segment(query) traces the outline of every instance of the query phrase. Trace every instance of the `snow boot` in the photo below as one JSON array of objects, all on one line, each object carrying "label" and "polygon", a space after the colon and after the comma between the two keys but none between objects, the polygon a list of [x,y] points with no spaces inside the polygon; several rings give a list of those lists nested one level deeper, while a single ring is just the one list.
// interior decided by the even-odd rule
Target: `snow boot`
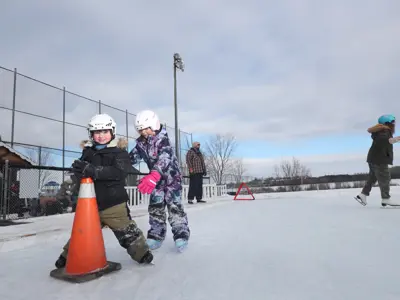
[{"label": "snow boot", "polygon": [[55,263],[56,268],[59,269],[64,268],[66,265],[66,258],[62,255],[61,254]]},{"label": "snow boot", "polygon": [[141,259],[139,262],[139,264],[151,264],[153,260],[153,258],[154,258],[152,253],[149,249]]}]

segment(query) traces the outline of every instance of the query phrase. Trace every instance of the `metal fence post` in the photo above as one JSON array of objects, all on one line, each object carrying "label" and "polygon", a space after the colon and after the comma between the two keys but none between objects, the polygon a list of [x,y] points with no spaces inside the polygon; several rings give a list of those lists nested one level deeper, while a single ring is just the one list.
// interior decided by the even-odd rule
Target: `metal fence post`
[{"label": "metal fence post", "polygon": [[0,217],[1,219],[5,219],[4,204],[4,194],[3,196],[4,190],[4,182],[5,176],[4,178],[5,170],[5,166],[4,164],[1,168],[1,172],[2,178],[0,180],[1,185],[0,186]]},{"label": "metal fence post", "polygon": [[16,83],[17,79],[17,70],[15,67],[14,71],[14,75],[13,90],[12,110],[11,135],[11,145],[12,149],[14,145],[15,125],[15,118],[16,100],[16,91],[17,87]]},{"label": "metal fence post", "polygon": [[179,129],[178,128],[178,132],[179,140],[178,138],[179,151],[178,149],[179,157],[179,165],[182,170],[182,162],[183,164],[182,157],[182,152],[181,137],[180,139],[181,134],[181,130]]},{"label": "metal fence post", "polygon": [[[63,146],[62,151],[62,167],[65,168],[65,153],[66,135],[66,90],[64,86],[63,88],[63,111],[62,130],[62,136],[63,134],[62,142]],[[62,175],[62,182],[66,181],[65,180],[65,172],[63,172]]]},{"label": "metal fence post", "polygon": [[101,100],[98,101],[99,105],[99,114],[101,114],[101,110],[102,112],[101,107]]},{"label": "metal fence post", "polygon": [[3,176],[3,220],[6,220],[7,216],[7,212],[8,194],[8,188],[9,166],[9,162],[7,159],[5,162]]},{"label": "metal fence post", "polygon": [[128,111],[126,108],[126,136],[128,144],[127,149],[129,152],[129,122]]},{"label": "metal fence post", "polygon": [[5,165],[1,166],[1,173],[2,177],[0,179],[0,218],[2,219],[4,218],[3,207],[3,201],[4,181],[4,170],[5,170],[4,166]]},{"label": "metal fence post", "polygon": [[[42,148],[40,145],[38,148],[38,165],[41,166],[41,160],[42,152]],[[38,178],[38,190],[42,189],[41,188],[41,178],[42,173],[39,169]]]}]

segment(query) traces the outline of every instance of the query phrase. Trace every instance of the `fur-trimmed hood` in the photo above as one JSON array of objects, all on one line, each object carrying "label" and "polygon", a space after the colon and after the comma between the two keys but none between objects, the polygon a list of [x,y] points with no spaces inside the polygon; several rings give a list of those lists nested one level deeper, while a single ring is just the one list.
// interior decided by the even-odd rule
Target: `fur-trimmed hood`
[{"label": "fur-trimmed hood", "polygon": [[368,133],[376,133],[381,131],[386,130],[392,131],[392,129],[388,126],[382,124],[378,124],[373,126],[367,129]]},{"label": "fur-trimmed hood", "polygon": [[[123,138],[119,138],[117,139],[113,139],[107,146],[107,148],[113,147],[117,147],[123,150],[127,150],[128,146],[128,142],[127,139]],[[82,149],[93,146],[93,142],[90,140],[82,140],[80,144],[80,148]]]}]

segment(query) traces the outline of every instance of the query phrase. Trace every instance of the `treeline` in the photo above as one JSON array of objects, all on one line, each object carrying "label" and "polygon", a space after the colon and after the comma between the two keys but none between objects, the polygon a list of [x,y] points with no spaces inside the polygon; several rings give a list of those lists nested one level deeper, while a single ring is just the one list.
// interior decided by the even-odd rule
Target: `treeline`
[{"label": "treeline", "polygon": [[[276,193],[287,192],[310,191],[325,190],[340,189],[344,189],[357,188],[361,189],[364,185],[366,181],[356,181],[354,182],[344,182],[328,183],[324,183],[305,185],[299,185],[277,186],[272,187],[270,186],[251,186],[250,189],[253,194],[264,193]],[[235,190],[227,193],[230,195],[235,195],[237,191],[237,187],[231,186],[230,188]],[[243,188],[239,194],[247,194],[247,189]],[[391,186],[396,186],[399,184],[391,183]],[[377,187],[377,184],[373,185]]]},{"label": "treeline", "polygon": [[[357,173],[355,174],[345,174],[331,175],[327,175],[316,177],[307,177],[281,178],[270,177],[268,178],[257,178],[253,180],[247,182],[247,185],[252,187],[269,186],[271,187],[276,186],[287,186],[310,185],[336,183],[361,182],[367,180],[368,173]],[[400,179],[400,166],[395,166],[390,169],[392,179]]]}]

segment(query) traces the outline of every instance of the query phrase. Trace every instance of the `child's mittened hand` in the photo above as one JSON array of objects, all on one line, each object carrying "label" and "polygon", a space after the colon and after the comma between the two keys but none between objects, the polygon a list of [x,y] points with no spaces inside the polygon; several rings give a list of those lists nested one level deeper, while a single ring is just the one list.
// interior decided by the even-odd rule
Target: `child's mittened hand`
[{"label": "child's mittened hand", "polygon": [[157,171],[151,171],[150,174],[146,175],[140,182],[138,186],[138,189],[140,193],[145,194],[151,194],[155,187],[158,181],[160,180],[161,176]]},{"label": "child's mittened hand", "polygon": [[80,174],[84,177],[90,177],[94,179],[95,179],[95,167],[87,162],[79,160],[75,160],[73,164],[72,163],[73,172],[76,173]]}]

